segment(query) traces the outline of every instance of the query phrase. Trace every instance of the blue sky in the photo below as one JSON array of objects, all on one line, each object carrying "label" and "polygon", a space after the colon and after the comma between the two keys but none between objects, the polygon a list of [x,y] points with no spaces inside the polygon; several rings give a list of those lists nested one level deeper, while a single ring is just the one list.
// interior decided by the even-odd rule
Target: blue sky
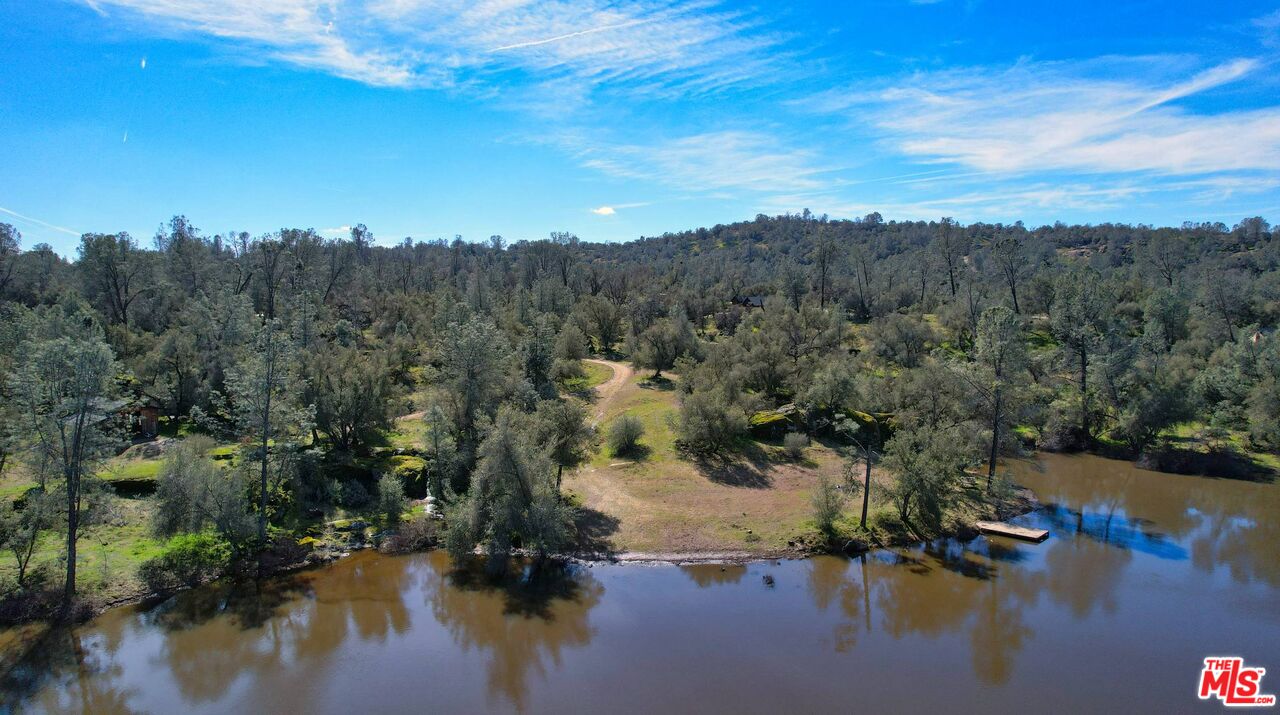
[{"label": "blue sky", "polygon": [[51,0],[0,5],[0,219],[19,226],[25,246],[44,241],[69,254],[82,231],[128,231],[145,243],[171,214],[183,213],[207,233],[313,227],[333,236],[361,221],[385,244],[405,238],[538,238],[565,229],[590,240],[620,240],[805,208],[843,218],[879,211],[886,217],[1042,223],[1120,221],[1162,224],[1280,214],[1280,1],[1024,2],[985,0],[744,3],[653,0],[526,2],[519,0]]}]

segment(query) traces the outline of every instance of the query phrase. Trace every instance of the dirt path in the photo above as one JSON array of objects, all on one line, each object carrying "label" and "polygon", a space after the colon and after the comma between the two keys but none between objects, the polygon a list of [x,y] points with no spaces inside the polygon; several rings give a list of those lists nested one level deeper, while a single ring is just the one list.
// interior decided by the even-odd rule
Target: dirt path
[{"label": "dirt path", "polygon": [[592,426],[598,426],[606,413],[608,406],[619,391],[627,385],[634,373],[631,367],[623,363],[598,359],[589,359],[585,361],[609,367],[613,372],[612,378],[594,388],[597,395],[596,407]]},{"label": "dirt path", "polygon": [[[597,426],[602,420],[608,406],[621,388],[625,387],[635,371],[628,364],[598,359],[586,359],[583,361],[605,366],[611,369],[613,373],[610,379],[594,388],[597,396],[595,412],[593,418],[593,426]],[[408,421],[421,420],[426,415],[426,410],[422,410],[395,417],[395,421]]]}]

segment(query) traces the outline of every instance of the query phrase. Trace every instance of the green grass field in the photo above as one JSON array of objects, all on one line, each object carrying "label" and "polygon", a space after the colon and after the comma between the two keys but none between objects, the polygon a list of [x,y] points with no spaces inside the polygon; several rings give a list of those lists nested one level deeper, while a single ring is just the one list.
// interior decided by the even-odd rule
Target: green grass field
[{"label": "green grass field", "polygon": [[[161,553],[162,541],[152,536],[150,524],[154,507],[151,499],[115,499],[110,505],[108,513],[99,515],[103,522],[90,524],[81,529],[77,550],[77,585],[82,594],[104,603],[131,597],[145,590],[138,576],[138,567],[145,561]],[[28,571],[28,585],[39,584],[43,578],[52,583],[61,583],[64,566],[65,537],[55,529],[42,534]],[[0,560],[0,582],[6,590],[16,584],[17,566],[13,558],[6,552],[6,558]]]}]

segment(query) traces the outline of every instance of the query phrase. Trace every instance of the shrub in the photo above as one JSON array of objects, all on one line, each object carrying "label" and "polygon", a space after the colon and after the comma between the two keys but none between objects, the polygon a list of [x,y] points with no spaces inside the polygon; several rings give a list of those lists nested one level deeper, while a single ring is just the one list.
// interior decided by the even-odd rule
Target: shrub
[{"label": "shrub", "polygon": [[696,391],[683,400],[677,426],[678,440],[682,448],[697,454],[714,454],[724,450],[733,444],[736,439],[746,431],[747,423],[745,416],[738,410],[734,408],[722,397]]},{"label": "shrub", "polygon": [[624,414],[614,421],[608,433],[608,447],[611,454],[615,456],[622,456],[628,454],[633,454],[638,451],[639,441],[644,433],[643,423],[636,417]]},{"label": "shrub", "polygon": [[474,494],[467,494],[446,508],[446,528],[444,536],[444,546],[455,563],[461,563],[473,554],[476,546],[483,536],[484,528],[480,502]]},{"label": "shrub", "polygon": [[809,441],[806,436],[798,432],[790,432],[785,435],[783,442],[784,449],[788,457],[794,460],[798,460],[802,458]]},{"label": "shrub", "polygon": [[1248,395],[1248,412],[1249,436],[1252,444],[1259,448],[1273,451],[1280,450],[1280,380],[1264,378]]},{"label": "shrub", "polygon": [[551,370],[551,375],[552,379],[562,382],[585,379],[586,375],[585,370],[580,361],[576,360],[558,359],[554,361]]},{"label": "shrub", "polygon": [[1068,452],[1082,449],[1085,445],[1085,441],[1079,430],[1079,400],[1068,397],[1062,397],[1052,402],[1047,409],[1045,425],[1041,431],[1037,446],[1043,450]]},{"label": "shrub", "polygon": [[395,528],[399,523],[400,517],[406,506],[406,499],[402,480],[394,474],[388,473],[381,477],[377,486],[377,503],[378,511],[384,515],[387,528]]},{"label": "shrub", "polygon": [[19,509],[8,499],[0,499],[0,544],[14,556],[16,568],[16,586],[27,586],[28,568],[34,556],[42,534],[57,523],[60,495],[48,492],[42,488],[37,487],[28,490],[22,498],[23,506]]},{"label": "shrub", "polygon": [[153,519],[153,531],[160,536],[170,536],[180,533],[198,533],[212,527],[223,539],[238,543],[254,534],[254,519],[249,510],[249,482],[247,474],[239,469],[221,469],[207,456],[213,447],[213,441],[203,435],[194,435],[184,440],[170,451],[160,471],[156,493],[156,509]]},{"label": "shrub", "polygon": [[587,356],[588,338],[576,324],[568,321],[563,328],[557,338],[554,350],[554,355],[558,360],[577,365],[581,369],[577,362]]},{"label": "shrub", "polygon": [[835,522],[841,514],[844,504],[844,498],[834,484],[825,475],[819,474],[818,482],[812,494],[811,499],[815,520],[820,531],[828,537],[833,536],[835,532]]},{"label": "shrub", "polygon": [[403,523],[397,533],[390,536],[383,544],[383,549],[390,553],[407,553],[427,550],[435,547],[440,543],[441,527],[441,522],[435,519],[423,516]]},{"label": "shrub", "polygon": [[161,554],[143,563],[139,570],[141,578],[152,590],[162,591],[185,586],[194,586],[221,575],[230,564],[231,548],[227,542],[211,531],[192,534],[182,534],[174,537],[167,542]]},{"label": "shrub", "polygon": [[921,425],[909,425],[900,428],[885,446],[884,467],[897,476],[895,482],[887,491],[898,512],[899,520],[911,526],[913,518],[917,518],[928,528],[936,531],[941,528],[945,510],[954,502],[963,478],[967,455],[964,447],[953,430],[937,430]]},{"label": "shrub", "polygon": [[1005,504],[1017,498],[1018,492],[1016,485],[1012,482],[1006,474],[997,474],[993,480],[989,492],[989,499],[996,504]]},{"label": "shrub", "polygon": [[340,483],[338,494],[338,500],[340,505],[346,508],[359,508],[368,504],[370,497],[366,488],[356,478]]}]

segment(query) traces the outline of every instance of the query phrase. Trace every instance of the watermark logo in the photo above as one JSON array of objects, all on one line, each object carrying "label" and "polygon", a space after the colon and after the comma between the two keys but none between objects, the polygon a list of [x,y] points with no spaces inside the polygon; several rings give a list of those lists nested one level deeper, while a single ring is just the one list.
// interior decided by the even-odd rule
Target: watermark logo
[{"label": "watermark logo", "polygon": [[1277,696],[1261,692],[1261,681],[1266,669],[1259,667],[1246,667],[1241,657],[1209,657],[1204,659],[1204,664],[1199,683],[1198,696],[1201,700],[1220,699],[1226,707],[1266,707],[1275,706]]}]

